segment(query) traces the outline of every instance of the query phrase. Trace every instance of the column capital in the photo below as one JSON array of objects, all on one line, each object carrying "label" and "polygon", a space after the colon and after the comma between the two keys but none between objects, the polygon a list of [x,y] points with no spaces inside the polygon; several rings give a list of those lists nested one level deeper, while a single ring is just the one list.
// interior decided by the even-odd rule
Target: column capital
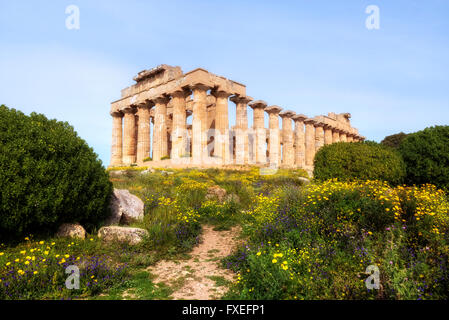
[{"label": "column capital", "polygon": [[233,94],[231,93],[226,91],[219,88],[215,88],[211,90],[211,95],[215,97],[216,98],[227,98]]},{"label": "column capital", "polygon": [[255,101],[254,101],[250,103],[249,104],[250,107],[254,109],[259,108],[265,109],[263,108],[267,107],[267,103],[265,101],[261,100],[257,100]]},{"label": "column capital", "polygon": [[142,102],[138,104],[136,104],[137,110],[146,109],[150,109],[154,107],[154,102],[149,100],[144,101],[146,102]]},{"label": "column capital", "polygon": [[230,98],[230,100],[236,104],[243,103],[243,104],[247,104],[252,101],[253,101],[253,98],[248,96],[241,96],[235,95]]},{"label": "column capital", "polygon": [[276,105],[272,105],[272,106],[265,107],[264,110],[266,112],[269,114],[279,114],[283,109],[280,107]]},{"label": "column capital", "polygon": [[278,115],[282,118],[292,118],[297,114],[293,111],[289,110],[284,110],[286,111],[283,111]]},{"label": "column capital", "polygon": [[308,118],[304,120],[305,125],[306,124],[310,124],[314,125],[317,121],[311,118]]},{"label": "column capital", "polygon": [[210,89],[211,89],[211,87],[202,83],[196,83],[191,85],[190,84],[189,89],[194,90],[199,90],[197,89],[206,91]]},{"label": "column capital", "polygon": [[325,125],[325,123],[318,121],[317,120],[314,124],[315,127],[324,127]]},{"label": "column capital", "polygon": [[168,103],[170,99],[168,96],[164,95],[159,95],[161,96],[158,96],[152,99],[154,103],[161,104],[168,104]]},{"label": "column capital", "polygon": [[184,98],[188,97],[191,93],[190,89],[186,88],[179,88],[175,90],[168,93],[168,95],[172,96],[173,97],[177,97]]},{"label": "column capital", "polygon": [[124,116],[123,112],[119,110],[114,110],[116,111],[111,111],[110,114],[112,117],[122,117]]},{"label": "column capital", "polygon": [[295,122],[298,121],[302,122],[307,119],[309,118],[303,114],[297,114],[292,117],[292,118]]},{"label": "column capital", "polygon": [[121,110],[124,114],[128,114],[137,112],[136,111],[136,108],[134,106],[130,105],[131,106],[127,106]]}]

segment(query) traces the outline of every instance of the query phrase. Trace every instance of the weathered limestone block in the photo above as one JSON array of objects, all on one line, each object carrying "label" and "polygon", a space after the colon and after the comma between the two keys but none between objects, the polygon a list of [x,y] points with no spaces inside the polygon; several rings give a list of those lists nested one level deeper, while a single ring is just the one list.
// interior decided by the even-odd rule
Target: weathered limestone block
[{"label": "weathered limestone block", "polygon": [[98,231],[98,237],[103,240],[107,242],[111,242],[116,241],[124,243],[127,243],[131,245],[135,245],[141,242],[144,238],[149,236],[148,231],[143,229],[138,228],[134,228],[114,226],[109,226],[103,227]]},{"label": "weathered limestone block", "polygon": [[225,198],[227,194],[226,190],[216,185],[208,188],[206,196],[206,199],[216,199],[220,202],[222,202]]},{"label": "weathered limestone block", "polygon": [[60,226],[56,234],[57,237],[63,237],[72,238],[85,239],[86,232],[84,228],[79,224],[77,224],[65,223]]},{"label": "weathered limestone block", "polygon": [[128,190],[124,189],[114,189],[110,204],[111,212],[111,216],[106,220],[106,225],[121,224],[128,224],[134,221],[138,221],[143,220],[144,214],[144,204],[141,199],[136,196],[131,194]]}]

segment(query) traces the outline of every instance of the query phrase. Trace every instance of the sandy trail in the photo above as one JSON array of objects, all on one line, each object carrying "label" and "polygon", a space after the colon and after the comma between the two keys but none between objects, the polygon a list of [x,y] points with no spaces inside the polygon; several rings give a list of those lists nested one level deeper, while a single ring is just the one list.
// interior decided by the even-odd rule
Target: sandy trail
[{"label": "sandy trail", "polygon": [[171,287],[174,291],[172,297],[177,300],[184,299],[203,300],[218,299],[227,291],[226,281],[233,281],[235,274],[231,271],[220,267],[220,259],[230,254],[236,246],[238,242],[237,238],[241,229],[237,226],[227,231],[214,231],[212,226],[204,226],[200,244],[195,247],[190,254],[191,258],[187,260],[170,261],[164,260],[159,262],[154,266],[147,268],[155,277],[153,281],[156,283],[163,283]]}]

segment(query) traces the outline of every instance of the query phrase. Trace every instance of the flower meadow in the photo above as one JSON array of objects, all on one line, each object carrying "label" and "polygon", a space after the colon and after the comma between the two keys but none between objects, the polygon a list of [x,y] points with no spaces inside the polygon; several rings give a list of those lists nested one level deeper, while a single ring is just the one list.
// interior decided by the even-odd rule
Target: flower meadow
[{"label": "flower meadow", "polygon": [[[82,253],[84,245],[80,240],[73,241],[66,244],[61,242],[35,241],[26,236],[24,243],[15,248],[4,251],[4,244],[0,250],[0,299],[73,299],[86,297],[94,295],[111,286],[122,281],[127,278],[127,263],[118,264],[112,263],[111,258],[105,254],[95,255],[97,254],[86,255]],[[78,266],[80,273],[80,289],[69,290],[65,284],[67,278],[70,274],[66,272],[66,268],[73,265]],[[95,241],[91,238],[83,241]]]},{"label": "flower meadow", "polygon": [[[301,170],[281,170],[271,175],[262,174],[258,167],[245,170],[175,170],[159,169],[149,172],[135,168],[120,168],[121,174],[110,173],[115,188],[129,190],[143,200],[145,205],[144,220],[130,225],[148,230],[150,236],[137,246],[114,243],[104,243],[92,234],[84,240],[28,237],[19,243],[2,245],[0,249],[0,299],[96,299],[109,294],[114,298],[123,298],[121,294],[131,286],[141,284],[148,294],[142,298],[166,299],[170,293],[150,287],[152,276],[142,271],[162,259],[177,259],[185,257],[200,240],[202,224],[213,225],[216,230],[225,230],[237,225],[242,226],[241,245],[220,263],[235,272],[235,279],[224,298],[231,299],[448,299],[449,279],[449,202],[446,194],[432,185],[410,186],[393,186],[381,181],[313,181],[305,186],[302,178],[308,174]],[[78,265],[80,272],[80,290],[68,290],[65,286],[66,275],[65,268],[70,265]],[[367,267],[374,265],[379,268],[379,289],[367,289]],[[222,198],[209,192],[209,188],[218,186],[227,192]]]},{"label": "flower meadow", "polygon": [[[248,238],[247,243],[223,262],[225,266],[238,272],[238,280],[228,294],[227,298],[254,299],[448,299],[449,276],[448,200],[444,192],[431,185],[390,187],[387,183],[376,181],[341,182],[336,180],[330,180],[322,183],[314,183],[302,188],[287,187],[274,190],[272,194],[256,196],[252,209],[246,212],[245,232]],[[365,282],[368,276],[365,272],[369,265],[377,265],[380,271],[380,289],[368,289]]]}]

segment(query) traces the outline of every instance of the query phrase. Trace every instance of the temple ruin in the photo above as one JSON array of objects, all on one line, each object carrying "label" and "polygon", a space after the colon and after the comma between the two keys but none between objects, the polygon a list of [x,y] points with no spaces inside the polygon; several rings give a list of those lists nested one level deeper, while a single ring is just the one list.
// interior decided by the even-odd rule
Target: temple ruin
[{"label": "temple ruin", "polygon": [[[110,167],[136,164],[140,166],[185,168],[190,167],[228,167],[250,165],[257,165],[263,167],[275,167],[312,169],[315,154],[323,145],[339,142],[356,142],[365,140],[350,123],[351,114],[347,113],[322,115],[311,118],[267,103],[261,100],[256,100],[246,95],[246,86],[240,83],[211,73],[199,68],[183,74],[180,67],[161,65],[153,69],[140,72],[134,78],[135,84],[122,90],[120,99],[111,103],[111,115],[113,119],[111,156]],[[235,126],[229,126],[229,100],[235,105]],[[248,128],[248,106],[253,110],[253,126]],[[268,113],[268,128],[265,127],[265,113]],[[278,124],[281,117],[282,127]]]}]

